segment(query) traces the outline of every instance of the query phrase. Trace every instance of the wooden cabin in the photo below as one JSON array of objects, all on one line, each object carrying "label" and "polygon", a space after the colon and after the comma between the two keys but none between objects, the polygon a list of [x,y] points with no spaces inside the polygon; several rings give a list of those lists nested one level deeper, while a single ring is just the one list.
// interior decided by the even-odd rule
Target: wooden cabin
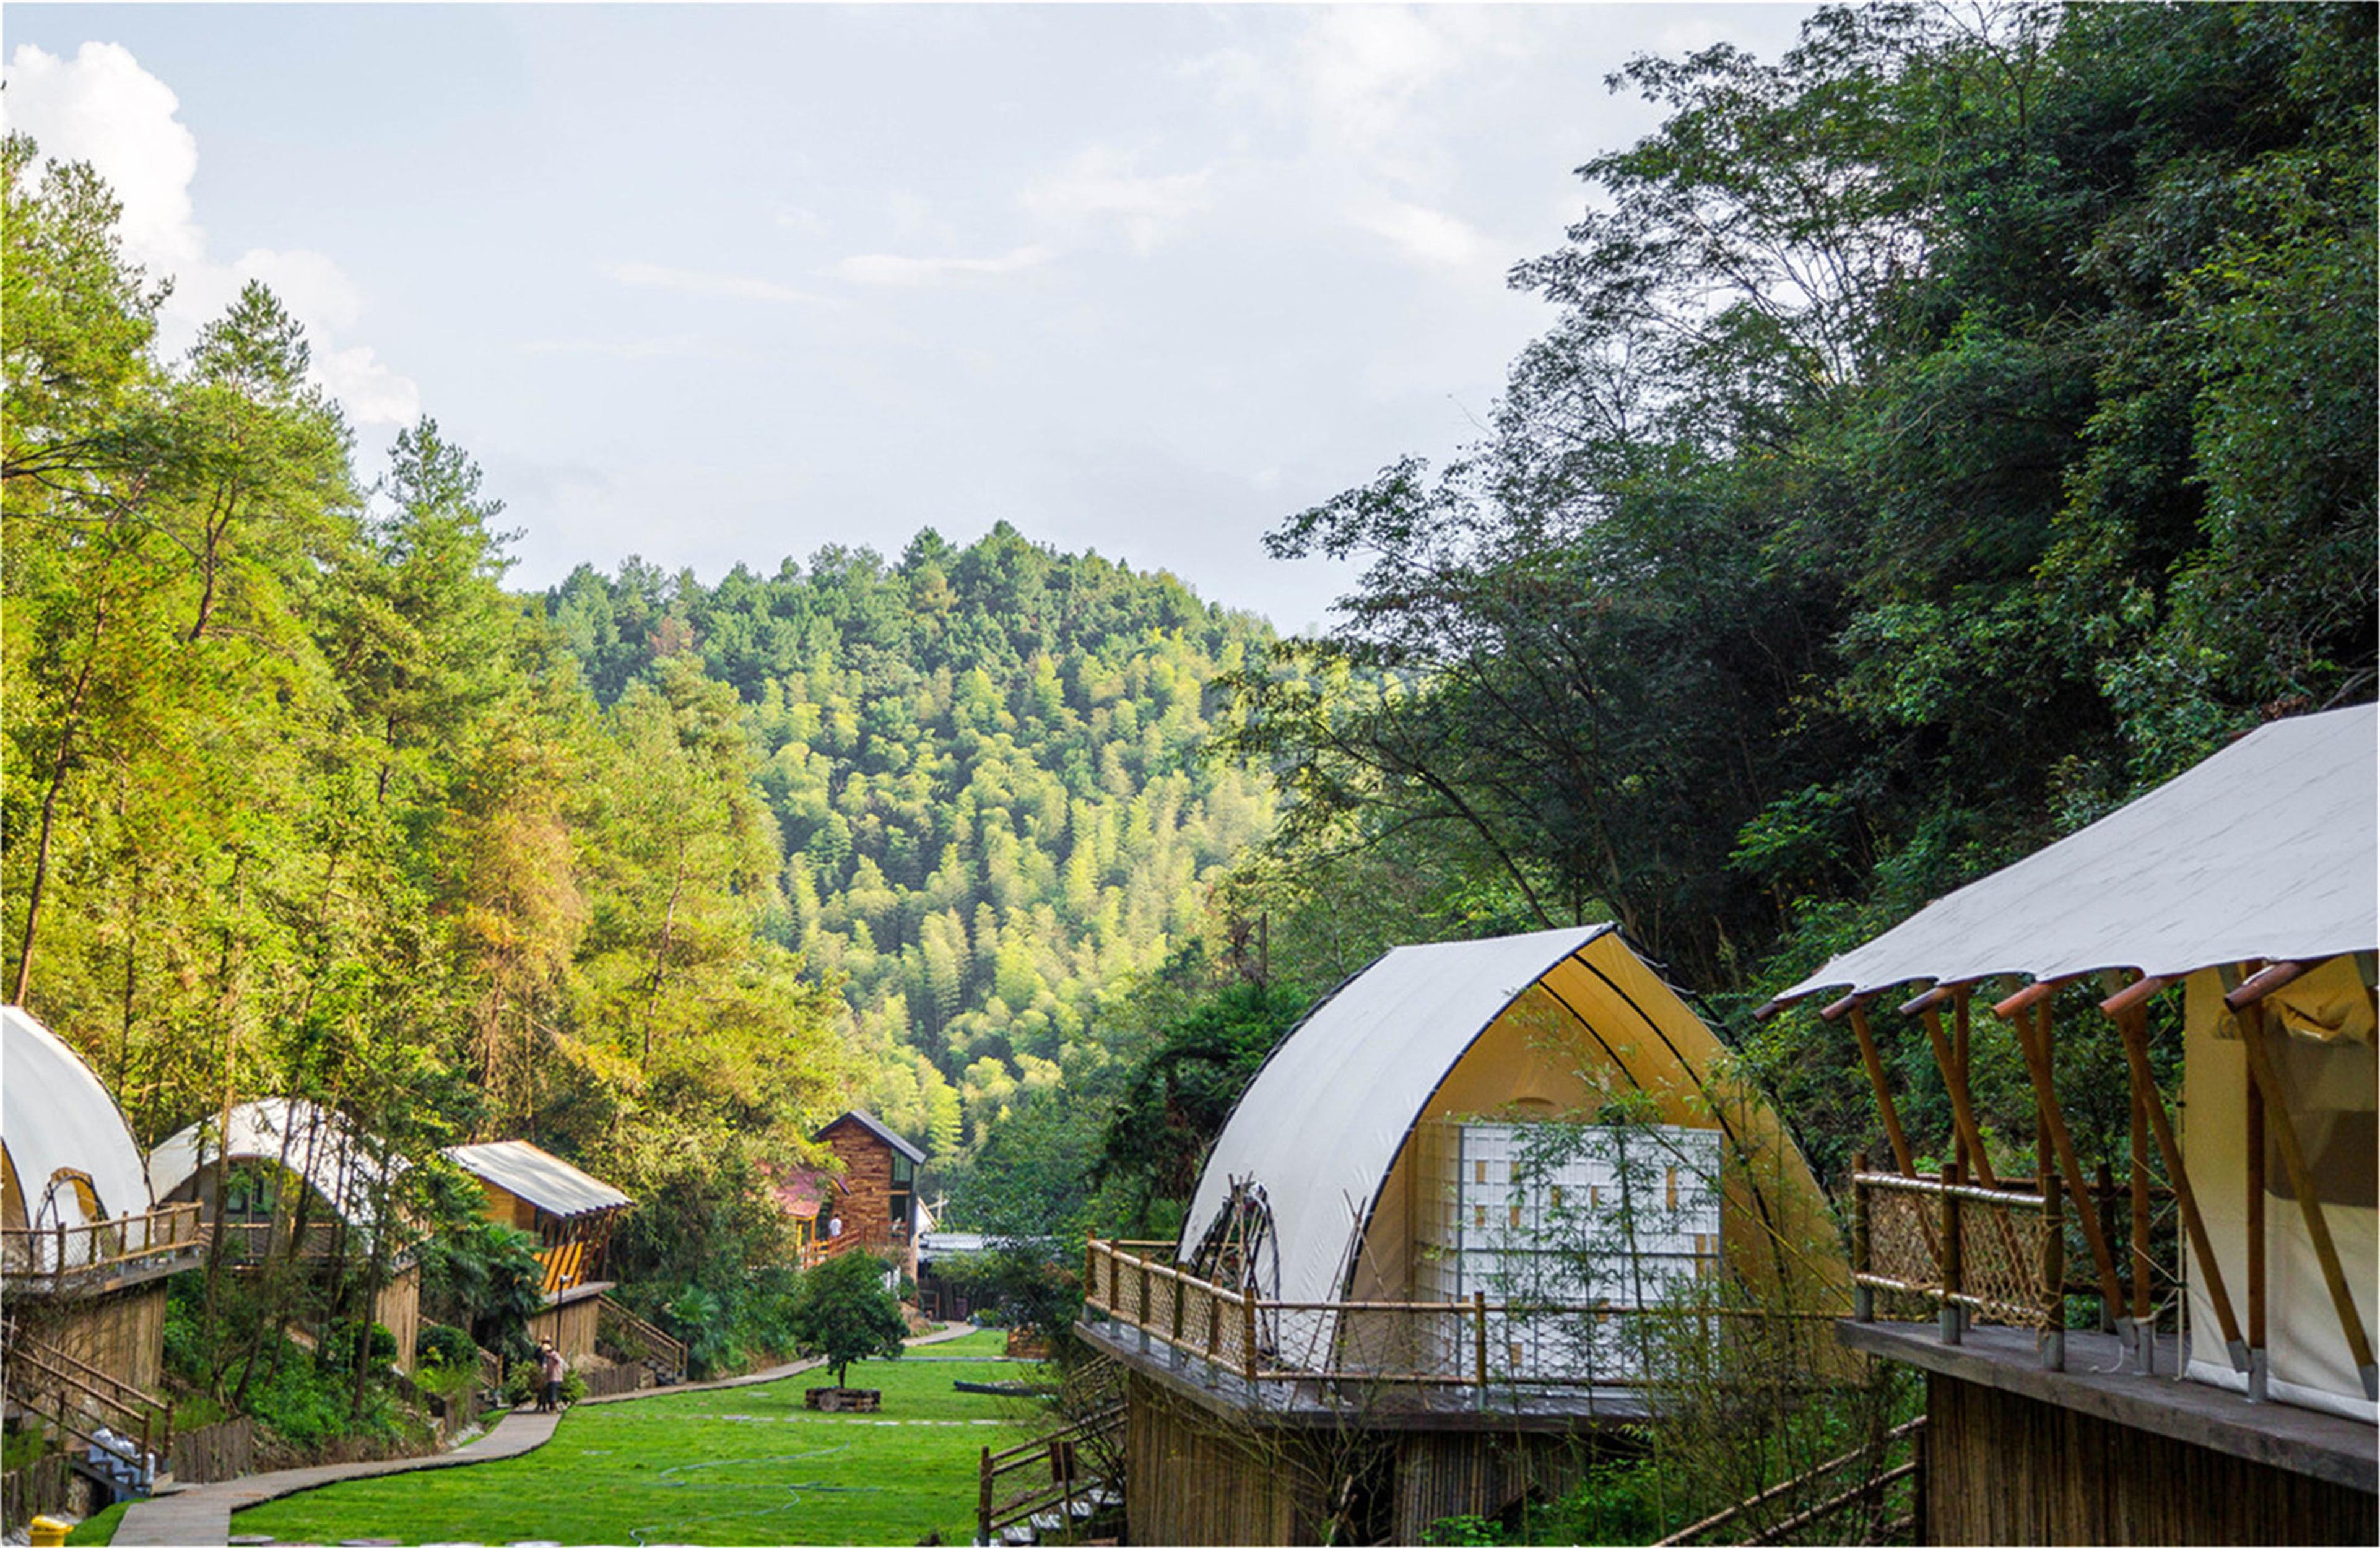
[{"label": "wooden cabin", "polygon": [[[1126,1369],[1125,1508],[1134,1542],[1290,1543],[1352,1530],[1360,1541],[1414,1542],[1447,1515],[1491,1516],[1577,1467],[1579,1435],[1658,1417],[1645,1379],[1654,1320],[1696,1296],[1741,1292],[1765,1303],[1848,1304],[1840,1242],[1825,1198],[1777,1114],[1728,1077],[1718,1040],[1610,925],[1390,950],[1315,1008],[1271,1055],[1233,1111],[1208,1162],[1176,1242],[1090,1244],[1082,1336]],[[1353,1447],[1369,1455],[1366,1505],[1324,1498]]]},{"label": "wooden cabin", "polygon": [[924,1151],[865,1111],[853,1108],[821,1127],[812,1138],[828,1147],[842,1165],[831,1174],[813,1214],[817,1252],[823,1253],[856,1249],[891,1251],[913,1277],[917,1270],[917,1175],[926,1159]]},{"label": "wooden cabin", "polygon": [[[222,1256],[237,1270],[253,1266],[270,1254],[290,1254],[304,1262],[343,1259],[352,1269],[365,1265],[375,1250],[376,1222],[393,1213],[392,1188],[401,1164],[393,1162],[341,1115],[302,1100],[275,1098],[239,1103],[225,1114],[181,1129],[151,1152],[148,1164],[152,1186],[163,1201],[197,1204]],[[396,1366],[409,1375],[414,1371],[421,1276],[413,1244],[400,1232],[387,1245],[386,1279],[373,1298],[370,1320],[387,1328],[396,1340]]]},{"label": "wooden cabin", "polygon": [[487,1196],[487,1217],[538,1237],[546,1310],[529,1322],[530,1337],[551,1340],[573,1360],[595,1353],[604,1295],[613,1283],[601,1277],[605,1249],[620,1216],[634,1202],[623,1192],[527,1141],[508,1140],[449,1147],[447,1156],[480,1181]]},{"label": "wooden cabin", "polygon": [[[2367,705],[2270,724],[2095,823],[1946,897],[1785,991],[1763,1013],[1823,991],[1861,1046],[1881,1123],[1871,1164],[1854,1176],[1856,1311],[1838,1330],[1845,1346],[1922,1370],[1927,1394],[1921,1542],[2372,1542],[2380,1532],[2373,1329],[2380,1077],[2374,1009],[2380,907],[2374,749],[2380,713]],[[2033,1091],[2035,1165],[1976,1123],[1970,1062],[1986,1014],[2006,1024]],[[1911,1132],[1880,1040],[1896,1030],[1929,1052],[1951,1112],[1948,1132]],[[2068,1108],[2082,1095],[2105,1104],[2110,1066],[2130,1131],[2096,1166]],[[2179,1052],[2181,1103],[2171,1103],[2156,1070]],[[1921,1171],[1918,1146],[1944,1159]],[[2072,1312],[2095,1300],[2096,1326]]]},{"label": "wooden cabin", "polygon": [[164,1456],[171,1435],[171,1406],[161,1395],[166,1279],[200,1264],[205,1249],[197,1205],[154,1201],[140,1150],[115,1102],[91,1068],[64,1042],[18,1006],[0,1007],[0,1297],[9,1333],[0,1359],[11,1422],[45,1423],[67,1445],[87,1444],[97,1428],[149,1437],[149,1448]]}]

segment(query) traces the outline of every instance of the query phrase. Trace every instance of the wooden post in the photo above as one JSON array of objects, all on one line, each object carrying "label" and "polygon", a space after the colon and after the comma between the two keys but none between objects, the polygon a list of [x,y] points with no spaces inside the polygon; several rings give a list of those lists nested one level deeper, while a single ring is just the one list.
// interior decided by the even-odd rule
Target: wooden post
[{"label": "wooden post", "polygon": [[1479,1391],[1479,1403],[1484,1407],[1487,1401],[1488,1360],[1488,1331],[1486,1297],[1484,1290],[1475,1290],[1473,1298],[1475,1321],[1475,1376]]},{"label": "wooden post", "polygon": [[1854,999],[1848,1012],[1862,1054],[1864,1063],[1877,1099],[1886,1131],[1902,1176],[1914,1177],[1913,1153],[1902,1129],[1887,1082],[1885,1071],[1866,1018],[1864,1001]]},{"label": "wooden post", "polygon": [[1087,1236],[1084,1284],[1087,1295],[1096,1299],[1098,1288],[1098,1266],[1100,1244],[1097,1237]]},{"label": "wooden post", "polygon": [[1241,1302],[1243,1316],[1244,1353],[1244,1370],[1249,1391],[1249,1398],[1252,1404],[1257,1400],[1258,1370],[1257,1328],[1253,1289],[1242,1292]]},{"label": "wooden post", "polygon": [[2247,1370],[2246,1349],[2211,1241],[2207,1234],[2147,1057],[2144,1002],[2139,1002],[2114,1016],[2125,1047],[2134,1094],[2140,1100],[2165,1160],[2187,1235],[2235,1370]]},{"label": "wooden post", "polygon": [[1184,1281],[1177,1275],[1171,1276],[1172,1293],[1171,1337],[1174,1359],[1179,1359],[1184,1338],[1185,1312]]},{"label": "wooden post", "polygon": [[2298,1201],[2327,1287],[2367,1398],[2380,1396],[2380,1370],[2376,1370],[2372,1346],[2354,1302],[2271,1059],[2261,1006],[2252,1001],[2236,1009],[2252,1071],[2263,1092],[2267,1123]]},{"label": "wooden post", "polygon": [[1871,1256],[1871,1209],[1869,1192],[1860,1180],[1867,1166],[1867,1153],[1861,1150],[1852,1156],[1853,1219],[1852,1246],[1854,1279],[1853,1291],[1853,1318],[1857,1323],[1874,1322],[1874,1292],[1872,1287],[1859,1282],[1860,1277],[1872,1272]]},{"label": "wooden post", "polygon": [[1221,1300],[1220,1292],[1210,1286],[1208,1292],[1208,1321],[1205,1354],[1211,1369],[1220,1354],[1220,1332]]},{"label": "wooden post", "polygon": [[1145,1333],[1150,1329],[1150,1265],[1147,1258],[1135,1255],[1135,1261],[1138,1270],[1138,1301],[1136,1325]]},{"label": "wooden post", "polygon": [[1961,1201],[1954,1190],[1959,1181],[1956,1164],[1952,1161],[1937,1175],[1943,1187],[1940,1195],[1941,1233],[1940,1269],[1942,1296],[1937,1319],[1940,1343],[1954,1345],[1962,1342],[1963,1308],[1952,1298],[1963,1289]]},{"label": "wooden post", "polygon": [[2041,1262],[2044,1326],[2040,1350],[2043,1370],[2061,1372],[2065,1368],[2065,1303],[2064,1219],[2058,1173],[2051,1169],[2041,1174],[2043,1232]]},{"label": "wooden post", "polygon": [[979,1464],[978,1526],[978,1542],[989,1543],[994,1542],[991,1522],[994,1505],[993,1492],[994,1487],[991,1460],[991,1448],[984,1446],[981,1450]]},{"label": "wooden post", "polygon": [[[2104,1159],[2096,1168],[2094,1178],[2094,1200],[2102,1232],[2111,1242],[2116,1239],[2115,1188],[2111,1166]],[[2099,1299],[2098,1331],[2104,1334],[2114,1334],[2119,1317],[2126,1314],[2124,1307],[2109,1305],[2103,1295]],[[2140,1243],[2136,1235],[2133,1245],[2135,1249],[2131,1278],[2127,1282],[2135,1297],[2142,1287],[2137,1252]],[[2133,1121],[2137,1127],[2140,1122],[2136,1108]]]},{"label": "wooden post", "polygon": [[1952,1162],[1963,1176],[1971,1166],[1985,1187],[1996,1187],[1998,1182],[1984,1149],[1968,1087],[1965,1046],[1968,1031],[1964,997],[1959,1002],[1958,1043],[1954,1046],[1945,1036],[1937,1009],[1928,1005],[1921,1013],[1930,1046],[1952,1105],[1955,1133]]},{"label": "wooden post", "polygon": [[[2267,1399],[2268,1349],[2266,1335],[2267,1232],[2265,1202],[2266,1186],[2265,1163],[2266,1139],[2263,1093],[2252,1058],[2246,1077],[2245,1162],[2246,1298],[2249,1401],[2262,1402]],[[2249,1036],[2247,1016],[2243,1012],[2239,1018],[2242,1038]]]},{"label": "wooden post", "polygon": [[[2083,1176],[2056,1097],[2048,994],[2044,993],[2033,1006],[2016,1006],[2010,1018],[2034,1084],[2040,1118],[2070,1191],[2079,1196],[2086,1191]],[[2079,1218],[2093,1255],[2104,1298],[2119,1303],[2122,1298],[2111,1249],[2100,1231],[2095,1214],[2085,1211]],[[2036,1168],[2045,1174],[2052,1164],[2050,1155],[2040,1155]],[[2028,1009],[2038,1018],[2028,1036]]]}]

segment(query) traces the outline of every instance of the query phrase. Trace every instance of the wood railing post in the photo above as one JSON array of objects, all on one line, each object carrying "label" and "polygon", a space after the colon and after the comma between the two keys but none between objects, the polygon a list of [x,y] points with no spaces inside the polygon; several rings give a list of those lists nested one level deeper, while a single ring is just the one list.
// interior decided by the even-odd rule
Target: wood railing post
[{"label": "wood railing post", "polygon": [[997,1541],[993,1534],[991,1522],[994,1507],[994,1484],[990,1447],[983,1446],[979,1465],[978,1516],[978,1542],[989,1544]]},{"label": "wood railing post", "polygon": [[1179,1273],[1168,1275],[1172,1286],[1171,1298],[1171,1331],[1172,1347],[1178,1359],[1184,1339],[1185,1312],[1184,1302],[1184,1283]]},{"label": "wood railing post", "polygon": [[[2093,1200],[2078,1202],[2078,1207],[2095,1207],[2102,1236],[2112,1242],[2117,1239],[2115,1206],[2115,1186],[2111,1166],[2103,1159],[2095,1170]],[[2103,1293],[2100,1298],[2099,1333],[2113,1334],[2118,1318],[2128,1314],[2124,1306],[2109,1306]],[[2120,1286],[2130,1291],[2136,1284],[2136,1277],[2120,1281]],[[2135,1261],[2131,1265],[2133,1275],[2137,1276],[2141,1265]],[[2133,1119],[2136,1125],[2141,1121],[2136,1112]]]},{"label": "wood railing post", "polygon": [[1484,1290],[1475,1290],[1473,1298],[1475,1323],[1475,1375],[1479,1390],[1479,1400],[1483,1408],[1487,1399],[1488,1359],[1488,1330],[1486,1296]]},{"label": "wood railing post", "polygon": [[[2266,1139],[2263,1094],[2251,1060],[2246,1078],[2246,1118],[2245,1130],[2246,1339],[2249,1361],[2247,1396],[2250,1402],[2265,1402],[2268,1396],[2268,1359],[2266,1335],[2267,1230],[2265,1203],[2266,1188]],[[2247,1018],[2240,1017],[2241,1035],[2247,1036]]]},{"label": "wood railing post", "polygon": [[1940,1198],[1941,1243],[1940,1261],[1941,1298],[1937,1320],[1939,1342],[1952,1345],[1962,1342],[1962,1308],[1953,1298],[1963,1289],[1962,1243],[1961,1237],[1961,1201],[1956,1192],[1957,1172],[1955,1162],[1946,1163],[1937,1174],[1941,1186]]},{"label": "wood railing post", "polygon": [[1205,1357],[1211,1371],[1219,1359],[1221,1348],[1220,1338],[1221,1298],[1219,1291],[1210,1286],[1207,1292],[1208,1315],[1206,1335]]},{"label": "wood railing post", "polygon": [[2040,1173],[2043,1224],[2041,1260],[2043,1327],[2040,1350],[2042,1368],[2054,1372],[2065,1370],[2065,1298],[2064,1218],[2058,1173],[2052,1167]]},{"label": "wood railing post", "polygon": [[1243,1292],[1241,1296],[1244,1344],[1244,1373],[1248,1385],[1251,1403],[1255,1400],[1257,1385],[1258,1360],[1257,1343],[1257,1326],[1253,1289]]},{"label": "wood railing post", "polygon": [[1852,1244],[1854,1279],[1853,1293],[1853,1320],[1862,1323],[1874,1322],[1874,1291],[1872,1286],[1858,1282],[1859,1278],[1872,1273],[1872,1230],[1870,1193],[1861,1178],[1867,1169],[1867,1153],[1861,1150],[1852,1156],[1853,1215]]}]

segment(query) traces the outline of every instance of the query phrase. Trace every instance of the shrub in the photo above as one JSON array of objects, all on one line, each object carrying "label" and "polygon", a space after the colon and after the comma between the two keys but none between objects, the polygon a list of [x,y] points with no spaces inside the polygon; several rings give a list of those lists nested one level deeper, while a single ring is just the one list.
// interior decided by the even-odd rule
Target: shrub
[{"label": "shrub", "polygon": [[476,1368],[479,1348],[465,1329],[442,1323],[423,1323],[416,1339],[416,1359],[425,1363],[433,1363],[445,1368],[469,1371]]}]

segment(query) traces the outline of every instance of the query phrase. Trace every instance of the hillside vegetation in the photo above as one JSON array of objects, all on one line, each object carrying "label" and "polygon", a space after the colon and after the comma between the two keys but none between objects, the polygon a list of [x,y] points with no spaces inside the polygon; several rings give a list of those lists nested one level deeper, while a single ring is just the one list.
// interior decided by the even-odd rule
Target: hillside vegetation
[{"label": "hillside vegetation", "polygon": [[1101,996],[1156,967],[1207,927],[1210,887],[1244,846],[1270,830],[1270,784],[1237,766],[1203,761],[1213,679],[1259,657],[1271,638],[1260,621],[1200,602],[1174,579],[1033,545],[1005,524],[965,549],[922,532],[892,564],[868,550],[831,549],[763,579],[740,566],[712,588],[630,561],[609,579],[584,567],[546,598],[547,612],[600,697],[618,696],[674,657],[697,663],[743,700],[757,788],[783,839],[782,895],[764,928],[825,981],[841,983],[868,1073],[861,1091],[880,1115],[948,1162],[977,1143],[1020,1098],[1050,1093],[1102,1067],[1111,1051],[1098,1024]]}]

